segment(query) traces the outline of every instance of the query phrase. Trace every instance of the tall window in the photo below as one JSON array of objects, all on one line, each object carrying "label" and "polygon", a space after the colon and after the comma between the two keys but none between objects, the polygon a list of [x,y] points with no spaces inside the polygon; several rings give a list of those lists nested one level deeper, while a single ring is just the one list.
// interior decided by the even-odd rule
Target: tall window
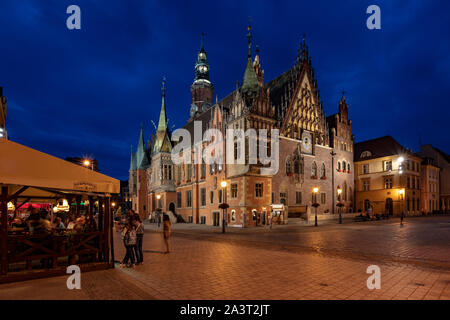
[{"label": "tall window", "polygon": [[317,167],[316,162],[313,162],[312,165],[311,173],[312,177],[317,177]]},{"label": "tall window", "polygon": [[302,193],[299,191],[297,191],[296,194],[296,204],[301,204],[302,202]]},{"label": "tall window", "polygon": [[338,160],[337,165],[337,170],[341,170],[341,164]]},{"label": "tall window", "polygon": [[321,204],[325,204],[326,202],[326,193],[321,193]]},{"label": "tall window", "polygon": [[342,169],[344,173],[346,170],[346,163],[344,160],[342,163]]},{"label": "tall window", "polygon": [[348,170],[349,174],[351,171],[351,167],[349,162],[347,166],[348,166],[347,172]]},{"label": "tall window", "polygon": [[177,207],[180,208],[182,207],[182,196],[181,192],[177,192]]},{"label": "tall window", "polygon": [[233,198],[237,198],[238,189],[238,185],[236,184],[231,184],[231,197]]},{"label": "tall window", "polygon": [[192,177],[192,164],[188,164],[187,167],[187,180],[190,181]]},{"label": "tall window", "polygon": [[293,164],[294,168],[292,169],[294,169],[294,173],[297,174],[301,173],[299,171],[299,161],[297,160],[295,160]]},{"label": "tall window", "polygon": [[363,191],[370,191],[370,182],[369,180],[365,180],[364,182],[363,180]]},{"label": "tall window", "polygon": [[255,197],[260,198],[263,196],[263,184],[261,183],[256,183],[255,186]]},{"label": "tall window", "polygon": [[385,189],[392,189],[392,177],[387,177],[389,178],[385,178]]},{"label": "tall window", "polygon": [[201,178],[205,178],[206,174],[206,164],[203,162],[202,161],[201,168]]},{"label": "tall window", "polygon": [[193,191],[189,190],[187,191],[186,192],[186,206],[188,207],[192,207],[192,192]]},{"label": "tall window", "polygon": [[321,168],[321,178],[325,178],[326,176],[326,172],[325,165],[326,164],[322,163]]},{"label": "tall window", "polygon": [[201,188],[201,206],[206,206],[206,188]]},{"label": "tall window", "polygon": [[289,157],[287,157],[285,166],[286,168],[286,174],[288,175],[292,172],[291,169],[291,162]]},{"label": "tall window", "polygon": [[385,171],[391,171],[392,169],[392,161],[385,161],[384,164]]},{"label": "tall window", "polygon": [[223,195],[223,191],[221,188],[218,192],[219,199],[219,203],[223,203],[222,199]]},{"label": "tall window", "polygon": [[213,204],[214,202],[214,191],[210,191],[210,203]]},{"label": "tall window", "polygon": [[363,172],[364,174],[368,174],[369,172],[369,164],[364,164],[363,167]]}]

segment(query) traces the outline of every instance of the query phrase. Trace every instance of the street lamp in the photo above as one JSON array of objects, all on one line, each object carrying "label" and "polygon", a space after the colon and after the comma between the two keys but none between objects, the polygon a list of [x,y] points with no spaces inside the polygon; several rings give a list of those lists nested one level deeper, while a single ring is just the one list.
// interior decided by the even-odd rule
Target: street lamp
[{"label": "street lamp", "polygon": [[84,166],[89,167],[90,165],[91,169],[92,171],[93,169],[93,162],[89,161],[91,160],[85,159],[83,163]]},{"label": "street lamp", "polygon": [[222,233],[225,233],[225,225],[226,221],[225,217],[226,213],[226,209],[230,206],[226,203],[226,191],[227,183],[224,179],[220,184],[222,188],[222,203],[219,207],[223,209],[223,214],[222,229]]},{"label": "street lamp", "polygon": [[313,190],[314,199],[314,203],[312,205],[315,209],[315,224],[316,228],[318,226],[317,215],[317,207],[321,206],[320,205],[317,201],[317,193],[319,192],[319,188],[318,187],[314,187]]},{"label": "street lamp", "polygon": [[156,196],[157,201],[158,200],[157,204],[157,208],[161,207],[160,206],[159,203],[160,205],[159,200],[161,199],[161,195],[159,194],[157,195]]},{"label": "street lamp", "polygon": [[344,205],[341,201],[341,197],[342,191],[341,187],[339,187],[337,188],[338,198],[338,202],[337,206],[339,207],[339,224],[342,224],[342,208]]}]

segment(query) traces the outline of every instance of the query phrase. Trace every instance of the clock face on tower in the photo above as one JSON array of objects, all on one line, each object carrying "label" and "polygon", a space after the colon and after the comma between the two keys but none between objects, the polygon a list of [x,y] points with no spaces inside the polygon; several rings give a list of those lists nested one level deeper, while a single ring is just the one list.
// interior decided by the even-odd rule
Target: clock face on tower
[{"label": "clock face on tower", "polygon": [[303,153],[312,154],[312,134],[309,132],[304,131],[302,135],[302,149]]},{"label": "clock face on tower", "polygon": [[198,107],[194,104],[192,104],[191,107],[190,112],[190,116],[193,117],[198,110]]}]

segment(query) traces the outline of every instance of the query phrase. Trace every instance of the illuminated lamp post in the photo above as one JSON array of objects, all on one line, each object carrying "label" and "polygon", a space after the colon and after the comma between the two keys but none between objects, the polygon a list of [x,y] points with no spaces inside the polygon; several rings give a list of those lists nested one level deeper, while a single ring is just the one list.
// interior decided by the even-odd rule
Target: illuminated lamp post
[{"label": "illuminated lamp post", "polygon": [[225,225],[226,221],[225,217],[226,215],[226,211],[229,206],[226,202],[226,191],[227,183],[225,180],[221,182],[222,192],[222,202],[219,206],[219,208],[223,209],[222,229],[222,233],[225,233]]},{"label": "illuminated lamp post", "polygon": [[339,209],[338,208],[339,212],[339,224],[342,224],[342,207],[345,205],[341,202],[341,198],[342,190],[339,186],[337,189],[338,197],[338,201],[337,205]]},{"label": "illuminated lamp post", "polygon": [[319,192],[319,188],[318,187],[314,187],[313,189],[313,193],[314,197],[312,206],[315,208],[315,224],[316,228],[318,226],[317,209],[320,205],[317,201],[317,193]]}]

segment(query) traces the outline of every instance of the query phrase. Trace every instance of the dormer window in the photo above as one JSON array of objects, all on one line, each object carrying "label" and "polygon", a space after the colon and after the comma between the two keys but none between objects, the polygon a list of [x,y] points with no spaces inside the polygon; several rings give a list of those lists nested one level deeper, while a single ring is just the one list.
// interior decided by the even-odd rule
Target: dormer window
[{"label": "dormer window", "polygon": [[360,158],[367,158],[372,156],[372,153],[369,151],[363,151],[360,156]]}]

